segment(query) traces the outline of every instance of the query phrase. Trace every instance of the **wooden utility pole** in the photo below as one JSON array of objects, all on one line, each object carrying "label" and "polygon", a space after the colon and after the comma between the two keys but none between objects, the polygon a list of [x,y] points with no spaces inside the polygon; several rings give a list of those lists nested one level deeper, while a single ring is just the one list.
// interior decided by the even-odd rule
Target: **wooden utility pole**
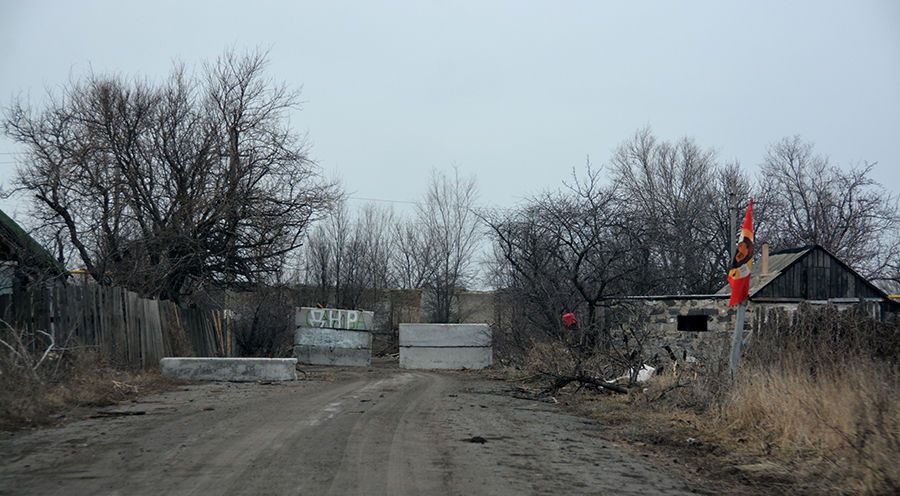
[{"label": "wooden utility pole", "polygon": [[[734,332],[732,340],[732,346],[729,358],[729,365],[732,379],[735,379],[741,356],[743,340],[743,331],[745,323],[747,303],[746,301],[738,305]],[[736,192],[732,189],[729,193],[730,241],[730,255],[731,264],[735,260],[737,244],[736,236],[738,208],[736,204]]]},{"label": "wooden utility pole", "polygon": [[732,189],[729,193],[728,208],[728,212],[730,223],[730,235],[729,239],[730,247],[730,261],[734,260],[736,252],[736,224],[737,220],[736,218],[738,209],[736,205],[736,192]]}]

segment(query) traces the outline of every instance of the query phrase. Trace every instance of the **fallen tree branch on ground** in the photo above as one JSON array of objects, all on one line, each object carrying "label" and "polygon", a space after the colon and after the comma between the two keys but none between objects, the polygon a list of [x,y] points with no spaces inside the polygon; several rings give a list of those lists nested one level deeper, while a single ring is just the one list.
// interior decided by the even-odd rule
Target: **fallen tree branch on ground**
[{"label": "fallen tree branch on ground", "polygon": [[552,374],[542,372],[545,376],[554,377],[552,385],[541,394],[546,395],[554,394],[567,385],[574,382],[584,385],[596,386],[602,388],[621,394],[626,394],[630,391],[623,386],[593,377],[580,370],[575,375],[563,376],[559,376]]}]

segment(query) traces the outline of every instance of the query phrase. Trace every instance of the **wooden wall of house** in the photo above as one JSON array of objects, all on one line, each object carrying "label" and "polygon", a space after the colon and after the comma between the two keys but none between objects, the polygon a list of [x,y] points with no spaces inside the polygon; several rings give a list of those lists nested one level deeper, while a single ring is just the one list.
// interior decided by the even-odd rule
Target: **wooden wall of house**
[{"label": "wooden wall of house", "polygon": [[824,300],[836,298],[879,298],[883,296],[868,284],[864,279],[856,274],[845,265],[820,248],[815,248],[798,260],[778,277],[756,293],[755,298],[791,298],[811,300]]}]

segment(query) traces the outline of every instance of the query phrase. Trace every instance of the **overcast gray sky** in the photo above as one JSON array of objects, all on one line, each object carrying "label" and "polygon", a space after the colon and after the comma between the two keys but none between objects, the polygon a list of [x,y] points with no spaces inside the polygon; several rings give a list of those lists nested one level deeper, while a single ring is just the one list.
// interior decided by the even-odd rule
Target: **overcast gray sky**
[{"label": "overcast gray sky", "polygon": [[[411,1],[407,2],[49,1],[0,1],[0,101],[5,105],[20,92],[39,105],[45,91],[89,70],[162,77],[177,58],[191,65],[218,56],[226,47],[270,49],[270,75],[303,89],[304,109],[291,118],[296,129],[308,132],[314,156],[329,172],[340,176],[354,196],[400,200],[416,199],[423,192],[431,168],[457,167],[478,177],[484,205],[507,206],[546,187],[555,186],[589,154],[594,162],[604,164],[617,144],[648,124],[660,138],[673,139],[686,135],[755,171],[768,144],[786,135],[802,134],[839,165],[877,160],[876,177],[895,192],[900,191],[900,1],[636,2]],[[0,182],[8,185],[16,146],[0,137]],[[25,213],[11,200],[0,200],[3,210]]]}]

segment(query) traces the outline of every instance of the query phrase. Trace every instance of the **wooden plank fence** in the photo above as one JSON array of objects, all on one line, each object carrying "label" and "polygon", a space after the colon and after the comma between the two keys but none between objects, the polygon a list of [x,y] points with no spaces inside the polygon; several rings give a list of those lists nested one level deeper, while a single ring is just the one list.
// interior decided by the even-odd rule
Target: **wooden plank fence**
[{"label": "wooden plank fence", "polygon": [[181,307],[170,301],[143,298],[122,288],[94,285],[70,285],[57,284],[38,288],[18,288],[10,295],[0,295],[0,318],[13,327],[31,333],[41,330],[52,334],[59,345],[94,347],[111,365],[135,368],[156,368],[163,356],[207,356],[222,357],[235,356],[235,343],[232,319],[225,312],[212,308]]}]

